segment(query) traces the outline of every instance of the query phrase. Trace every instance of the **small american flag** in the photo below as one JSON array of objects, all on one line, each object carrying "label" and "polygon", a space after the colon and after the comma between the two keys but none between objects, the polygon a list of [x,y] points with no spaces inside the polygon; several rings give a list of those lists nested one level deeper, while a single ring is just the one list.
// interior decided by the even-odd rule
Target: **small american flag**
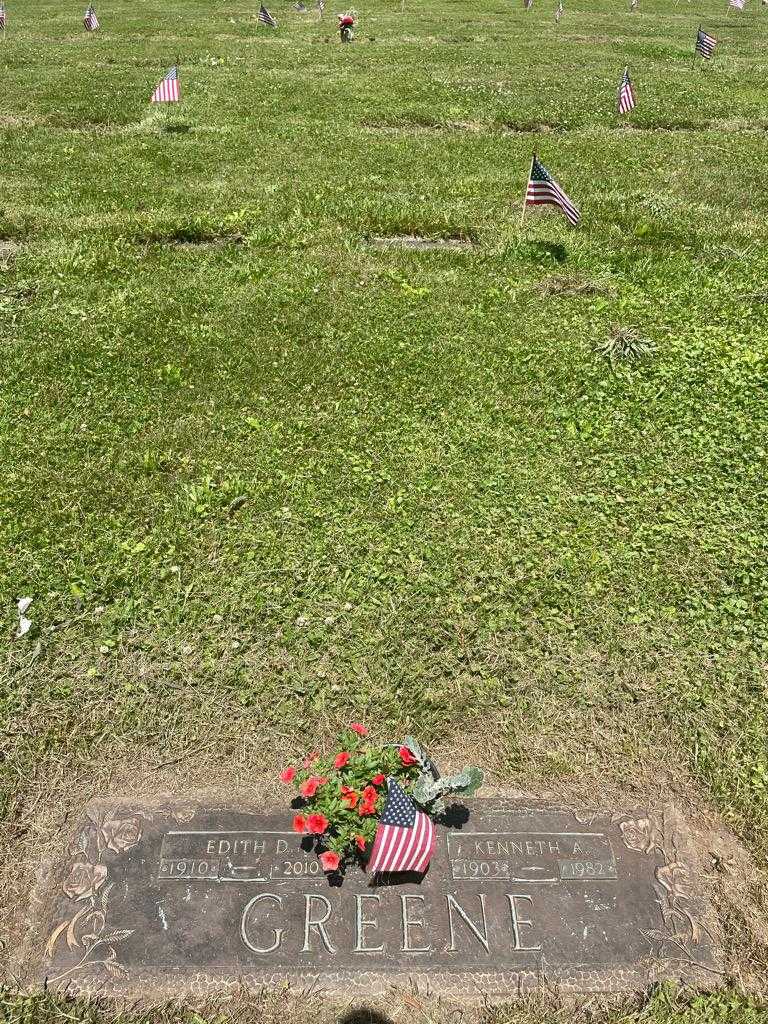
[{"label": "small american flag", "polygon": [[427,868],[436,844],[436,835],[434,826],[428,815],[418,809],[414,803],[391,776],[387,781],[387,800],[377,830],[368,868],[372,872],[397,872],[412,871],[423,873]]},{"label": "small american flag", "polygon": [[268,11],[263,4],[261,4],[258,17],[259,22],[277,29],[277,23],[273,16]]},{"label": "small american flag", "polygon": [[174,65],[159,84],[154,91],[151,98],[151,102],[179,102],[180,98],[178,67]]},{"label": "small american flag", "polygon": [[534,154],[531,167],[527,188],[524,208],[530,205],[554,205],[560,208],[570,223],[574,226],[578,225],[581,219],[579,211]]},{"label": "small american flag", "polygon": [[702,58],[708,59],[712,57],[716,43],[716,38],[705,32],[699,27],[697,34],[695,52],[701,55]]},{"label": "small american flag", "polygon": [[629,75],[628,68],[625,68],[618,91],[618,110],[619,114],[628,114],[636,105],[634,90]]},{"label": "small american flag", "polygon": [[325,4],[324,0],[317,0],[317,6],[320,17],[322,17],[325,8]]},{"label": "small american flag", "polygon": [[739,10],[743,10],[745,5],[745,0],[729,0],[728,7]]},{"label": "small american flag", "polygon": [[630,0],[630,12],[635,12],[638,8],[639,4],[639,0]]},{"label": "small american flag", "polygon": [[93,5],[89,5],[85,12],[83,20],[85,29],[90,32],[96,31],[99,29],[100,25]]},{"label": "small american flag", "polygon": [[555,22],[559,23],[560,20],[564,11],[562,0],[559,0],[558,5],[556,9],[555,16]]},{"label": "small american flag", "polygon": [[523,0],[523,5],[526,10],[528,10],[532,8],[533,4],[533,0]]},{"label": "small american flag", "polygon": [[292,5],[295,12],[302,13],[307,13],[307,8],[303,2],[299,2]]},{"label": "small american flag", "polygon": [[7,20],[6,9],[4,3],[0,3],[0,28],[5,31]]}]

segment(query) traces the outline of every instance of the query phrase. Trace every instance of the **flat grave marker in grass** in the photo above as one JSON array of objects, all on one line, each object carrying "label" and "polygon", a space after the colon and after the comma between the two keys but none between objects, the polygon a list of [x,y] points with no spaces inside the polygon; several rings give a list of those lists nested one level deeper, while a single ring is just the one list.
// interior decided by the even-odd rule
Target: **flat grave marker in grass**
[{"label": "flat grave marker in grass", "polygon": [[509,997],[542,988],[567,993],[641,991],[665,977],[691,982],[717,979],[721,957],[716,923],[698,882],[694,847],[672,807],[659,814],[584,810],[500,798],[472,800],[452,810],[439,830],[437,847],[427,875],[372,879],[357,869],[340,879],[325,876],[307,838],[291,833],[289,810],[263,813],[234,804],[200,800],[143,802],[127,798],[92,803],[60,860],[46,868],[35,896],[28,956],[35,977],[56,989],[129,998],[201,996],[242,986],[247,990],[284,983],[338,995],[386,994],[392,985],[418,985],[420,990],[457,998]]}]

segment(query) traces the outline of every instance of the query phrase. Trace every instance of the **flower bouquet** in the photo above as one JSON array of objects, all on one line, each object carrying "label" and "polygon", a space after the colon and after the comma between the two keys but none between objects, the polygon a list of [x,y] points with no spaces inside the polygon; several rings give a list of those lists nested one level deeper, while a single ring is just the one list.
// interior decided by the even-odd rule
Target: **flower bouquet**
[{"label": "flower bouquet", "polygon": [[482,773],[478,767],[468,767],[452,777],[441,777],[435,765],[412,737],[408,737],[401,743],[375,744],[369,741],[367,727],[354,722],[341,733],[336,749],[327,757],[315,752],[308,754],[301,768],[290,766],[281,771],[281,781],[296,787],[299,800],[293,822],[294,831],[312,838],[324,872],[336,872],[353,863],[365,864],[370,856],[381,817],[387,803],[388,779],[393,779],[420,810],[433,818],[445,810],[445,798],[450,795],[469,796],[474,794],[482,783]]}]

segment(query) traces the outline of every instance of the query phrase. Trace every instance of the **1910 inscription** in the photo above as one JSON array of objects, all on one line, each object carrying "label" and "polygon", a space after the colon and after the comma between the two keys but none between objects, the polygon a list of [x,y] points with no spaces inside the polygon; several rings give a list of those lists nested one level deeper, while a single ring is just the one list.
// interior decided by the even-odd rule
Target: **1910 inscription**
[{"label": "1910 inscription", "polygon": [[382,990],[398,979],[419,978],[448,992],[467,994],[482,977],[484,990],[509,995],[544,982],[573,990],[631,991],[645,986],[652,975],[681,977],[713,969],[717,952],[692,872],[680,858],[682,839],[677,831],[671,856],[666,824],[642,812],[602,813],[476,799],[465,813],[440,827],[436,853],[426,876],[371,879],[359,870],[350,871],[339,885],[325,877],[307,841],[285,829],[283,813],[265,815],[234,808],[212,808],[202,804],[139,808],[130,801],[92,806],[60,872],[59,895],[50,906],[43,972],[49,983],[84,991],[131,991],[132,978],[165,994],[178,994],[202,976],[213,990],[223,977],[254,986],[277,978],[305,983],[310,978],[338,992]]}]

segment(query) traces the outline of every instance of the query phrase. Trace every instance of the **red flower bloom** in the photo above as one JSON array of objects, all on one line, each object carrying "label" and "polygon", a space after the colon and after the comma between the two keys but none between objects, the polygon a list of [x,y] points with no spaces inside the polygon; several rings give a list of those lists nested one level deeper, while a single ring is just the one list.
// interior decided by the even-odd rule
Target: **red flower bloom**
[{"label": "red flower bloom", "polygon": [[378,786],[384,783],[385,779],[385,774],[379,773],[373,777],[371,781],[371,785]]},{"label": "red flower bloom", "polygon": [[346,766],[349,762],[351,758],[349,753],[345,751],[341,751],[336,757],[334,762],[334,766],[336,769],[340,769]]},{"label": "red flower bloom", "polygon": [[378,796],[378,792],[374,787],[369,785],[364,788],[362,792],[362,797],[363,801],[375,803]]},{"label": "red flower bloom", "polygon": [[310,798],[314,797],[319,787],[327,782],[327,778],[315,776],[312,776],[300,785],[299,791],[302,796],[306,798]]},{"label": "red flower bloom", "polygon": [[366,849],[366,841],[363,836],[359,834],[355,836],[355,841],[357,846],[360,851],[364,853]]},{"label": "red flower bloom", "polygon": [[417,764],[417,760],[416,759],[408,748],[402,745],[399,750],[399,755],[404,766],[408,767]]},{"label": "red flower bloom", "polygon": [[295,767],[286,767],[280,774],[279,778],[281,782],[288,784],[294,780],[296,773]]},{"label": "red flower bloom", "polygon": [[358,809],[360,816],[372,815],[375,811],[376,800],[375,799],[363,799],[360,804]]},{"label": "red flower bloom", "polygon": [[359,797],[355,791],[347,788],[348,787],[342,787],[342,794],[341,798],[348,808],[352,809],[357,805]]},{"label": "red flower bloom", "polygon": [[307,822],[305,816],[298,814],[293,817],[293,830],[298,833],[302,833],[305,831]]},{"label": "red flower bloom", "polygon": [[320,754],[317,752],[312,752],[306,756],[304,760],[303,765],[305,769],[309,769],[314,762],[319,758]]},{"label": "red flower bloom", "polygon": [[320,855],[320,861],[324,871],[331,872],[338,869],[341,859],[338,853],[331,851],[326,851]]},{"label": "red flower bloom", "polygon": [[328,829],[329,823],[328,819],[322,814],[316,813],[308,816],[306,823],[307,829],[310,833],[317,834],[323,834]]},{"label": "red flower bloom", "polygon": [[349,729],[357,734],[358,736],[363,737],[367,736],[369,731],[366,727],[361,724],[357,723],[353,723],[349,725]]}]

